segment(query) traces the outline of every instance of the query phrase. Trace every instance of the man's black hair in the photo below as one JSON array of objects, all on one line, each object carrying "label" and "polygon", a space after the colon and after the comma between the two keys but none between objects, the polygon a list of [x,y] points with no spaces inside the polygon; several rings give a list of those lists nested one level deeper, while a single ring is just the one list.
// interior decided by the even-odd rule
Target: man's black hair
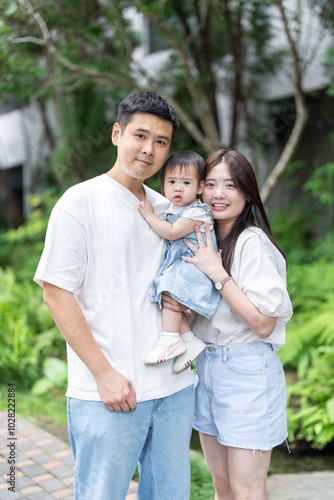
[{"label": "man's black hair", "polygon": [[173,109],[169,103],[157,93],[150,91],[140,92],[131,94],[124,99],[119,105],[118,112],[117,121],[122,128],[125,128],[132,120],[133,115],[140,112],[153,114],[160,118],[172,123],[173,130],[172,137],[174,137],[178,127],[179,121]]}]

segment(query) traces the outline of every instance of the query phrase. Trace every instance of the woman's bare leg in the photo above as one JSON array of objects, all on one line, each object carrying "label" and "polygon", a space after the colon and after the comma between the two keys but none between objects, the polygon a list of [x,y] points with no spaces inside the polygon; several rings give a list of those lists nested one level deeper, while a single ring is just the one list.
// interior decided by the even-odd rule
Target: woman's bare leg
[{"label": "woman's bare leg", "polygon": [[213,481],[215,489],[215,500],[234,500],[229,480],[228,463],[228,448],[222,445],[218,442],[216,437],[201,433],[199,433],[202,449],[207,463],[213,478]]},{"label": "woman's bare leg", "polygon": [[250,450],[237,448],[228,447],[228,461],[229,477],[234,500],[268,500],[266,489],[266,480],[271,458],[271,451]]},{"label": "woman's bare leg", "polygon": [[209,468],[212,475],[215,488],[215,500],[268,500],[266,489],[266,480],[271,458],[271,451],[250,450],[237,448],[227,447],[219,443],[216,437],[200,433],[200,439],[204,455]]}]

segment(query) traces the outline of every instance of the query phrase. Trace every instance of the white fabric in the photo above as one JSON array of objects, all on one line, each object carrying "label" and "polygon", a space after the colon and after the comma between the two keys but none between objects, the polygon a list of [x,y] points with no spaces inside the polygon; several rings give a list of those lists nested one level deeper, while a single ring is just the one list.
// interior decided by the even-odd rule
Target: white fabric
[{"label": "white fabric", "polygon": [[222,297],[217,310],[211,321],[193,313],[192,331],[205,342],[215,344],[220,346],[249,344],[261,341],[271,343],[276,351],[285,344],[285,325],[292,315],[292,307],[286,286],[286,264],[284,258],[261,229],[253,227],[243,231],[237,241],[231,272],[232,277],[238,286],[261,312],[266,315],[277,318],[275,329],[267,339],[261,339],[249,328],[236,317]]},{"label": "white fabric", "polygon": [[[193,370],[186,370],[185,374],[175,375],[172,371],[173,360],[157,366],[145,366],[144,361],[145,355],[153,349],[161,333],[161,313],[158,305],[149,301],[153,290],[153,279],[160,266],[165,248],[165,241],[154,232],[139,213],[137,206],[139,200],[123,186],[105,174],[72,187],[61,198],[52,211],[46,236],[45,247],[34,280],[42,286],[45,281],[73,293],[83,311],[98,344],[113,367],[129,379],[135,388],[138,402],[167,396],[185,388],[194,382]],[[100,400],[94,377],[69,346],[67,346],[69,383],[66,396],[87,400]],[[168,204],[166,199],[145,185],[146,196],[159,216],[163,216]]]},{"label": "white fabric", "polygon": [[[205,230],[205,225],[209,226],[210,232],[214,226],[213,221],[209,214],[201,207],[191,207],[185,210],[181,217],[183,217],[194,220],[197,220],[203,223],[200,228],[203,233]],[[184,208],[182,207],[175,207],[172,203],[167,212],[168,215],[174,215]]]}]

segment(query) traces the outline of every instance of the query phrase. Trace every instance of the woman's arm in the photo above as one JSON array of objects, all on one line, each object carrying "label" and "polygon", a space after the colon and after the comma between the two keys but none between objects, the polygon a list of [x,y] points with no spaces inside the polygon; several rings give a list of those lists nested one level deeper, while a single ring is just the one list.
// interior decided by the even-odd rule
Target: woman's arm
[{"label": "woman's arm", "polygon": [[[276,318],[265,315],[255,306],[247,296],[236,284],[233,280],[229,280],[223,287],[220,292],[224,299],[238,319],[251,329],[261,338],[267,338],[273,332],[276,322]],[[193,263],[215,283],[229,276],[223,266],[220,254],[214,250],[210,232],[206,227],[206,236],[207,246],[205,243],[198,227],[195,228],[199,246],[198,250],[192,243],[186,241],[187,246],[194,252],[194,257],[191,258],[182,256],[182,259],[187,262]]]},{"label": "woman's arm", "polygon": [[190,233],[194,231],[195,226],[198,225],[199,221],[183,217],[182,216],[173,224],[163,220],[158,216],[154,212],[153,206],[150,201],[146,200],[139,203],[138,208],[142,216],[157,234],[166,239],[172,241],[184,237]]},{"label": "woman's arm", "polygon": [[97,344],[92,334],[89,326],[80,307],[72,293],[44,281],[43,296],[44,301],[48,307],[59,330],[66,341],[92,373],[94,375],[99,393],[102,401],[109,411],[127,411],[136,409],[136,397],[134,389],[130,381],[113,368]]}]

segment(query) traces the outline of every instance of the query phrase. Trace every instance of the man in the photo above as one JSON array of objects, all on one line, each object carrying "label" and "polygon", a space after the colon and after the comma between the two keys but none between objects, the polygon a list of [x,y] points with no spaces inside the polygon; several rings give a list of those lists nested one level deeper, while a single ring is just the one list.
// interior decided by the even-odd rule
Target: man
[{"label": "man", "polygon": [[76,500],[124,500],[137,462],[141,473],[136,497],[141,500],[185,500],[189,498],[190,484],[189,449],[194,399],[193,390],[194,375],[191,369],[175,376],[172,370],[173,360],[152,367],[144,364],[144,357],[155,345],[161,329],[161,314],[156,305],[150,301],[153,279],[160,265],[166,242],[155,233],[141,216],[137,207],[139,201],[149,199],[158,215],[162,215],[169,204],[162,196],[144,185],[143,181],[156,173],[167,158],[173,136],[178,126],[178,120],[169,104],[155,92],[133,93],[120,103],[117,121],[113,126],[112,142],[117,148],[117,158],[113,167],[106,173],[70,188],[56,204],[50,218],[44,250],[34,280],[44,287],[43,298],[68,346],[68,420],[70,439],[76,462],[75,470],[74,495]]}]

